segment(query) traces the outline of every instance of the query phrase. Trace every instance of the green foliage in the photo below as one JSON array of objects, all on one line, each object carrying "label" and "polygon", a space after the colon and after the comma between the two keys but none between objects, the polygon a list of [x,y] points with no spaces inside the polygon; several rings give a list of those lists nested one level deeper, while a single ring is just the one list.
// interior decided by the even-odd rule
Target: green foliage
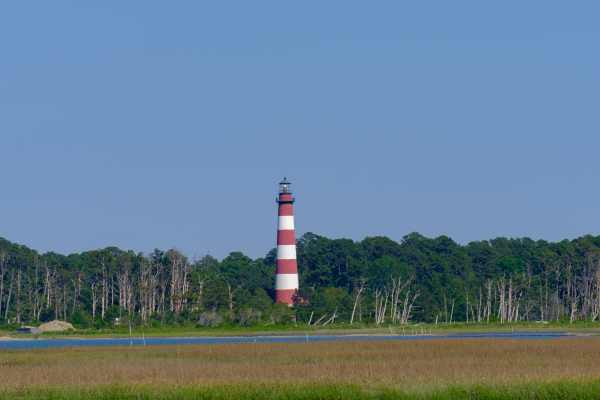
[{"label": "green foliage", "polygon": [[72,314],[71,319],[71,321],[75,328],[80,328],[85,329],[89,328],[93,326],[93,322],[91,317],[88,313],[83,310],[77,310]]},{"label": "green foliage", "polygon": [[274,304],[271,308],[270,317],[272,324],[288,324],[294,322],[295,314],[291,308],[286,305],[282,304]]},{"label": "green foliage", "polygon": [[337,320],[348,320],[350,312],[352,308],[352,299],[350,295],[345,289],[334,287],[323,287],[315,290],[312,294],[304,303],[298,305],[299,313],[304,321],[311,314],[317,318],[327,315],[332,317],[335,312]]},{"label": "green foliage", "polygon": [[[500,238],[461,245],[446,236],[428,238],[413,232],[398,242],[385,237],[369,237],[357,242],[347,239],[331,239],[308,232],[298,240],[298,259],[301,290],[294,309],[272,304],[276,251],[271,249],[264,258],[252,259],[239,252],[232,252],[221,261],[209,256],[192,263],[177,250],[156,250],[146,255],[111,247],[65,256],[54,253],[43,254],[0,238],[0,276],[4,280],[0,295],[0,324],[37,323],[57,318],[69,320],[79,327],[111,328],[116,318],[125,318],[135,324],[153,325],[252,326],[270,324],[303,323],[336,313],[335,322],[348,322],[355,307],[358,320],[373,323],[375,314],[375,296],[391,292],[394,279],[407,284],[399,301],[407,294],[416,296],[410,318],[418,322],[473,321],[486,304],[487,290],[492,294],[490,322],[498,318],[500,288],[520,303],[518,319],[530,321],[541,320],[591,320],[596,313],[592,308],[595,298],[582,299],[583,293],[595,293],[596,275],[600,270],[600,237],[590,236],[553,243],[528,239]],[[142,313],[142,299],[152,306],[149,311]],[[355,301],[360,288],[364,289],[356,306]],[[143,283],[142,276],[151,277]]]}]

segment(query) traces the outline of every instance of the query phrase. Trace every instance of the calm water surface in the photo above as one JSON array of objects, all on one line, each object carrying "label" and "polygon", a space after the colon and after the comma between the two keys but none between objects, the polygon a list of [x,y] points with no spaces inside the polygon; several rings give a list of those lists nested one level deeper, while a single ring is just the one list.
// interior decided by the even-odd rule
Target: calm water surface
[{"label": "calm water surface", "polygon": [[246,336],[224,337],[181,337],[119,338],[68,338],[0,340],[0,349],[27,349],[73,347],[116,346],[172,345],[200,344],[202,345],[223,344],[260,343],[286,343],[319,342],[364,341],[407,341],[439,339],[463,339],[468,338],[491,339],[515,339],[520,340],[543,339],[556,339],[575,336],[565,332],[493,332],[491,333],[462,333],[439,335],[368,335],[364,334],[352,335],[301,335],[279,336]]}]

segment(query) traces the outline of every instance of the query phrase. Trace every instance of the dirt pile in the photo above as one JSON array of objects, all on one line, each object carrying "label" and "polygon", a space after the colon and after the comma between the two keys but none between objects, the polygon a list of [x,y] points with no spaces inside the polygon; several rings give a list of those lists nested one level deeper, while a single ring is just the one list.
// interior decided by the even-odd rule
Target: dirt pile
[{"label": "dirt pile", "polygon": [[55,320],[40,325],[38,328],[41,332],[62,332],[70,330],[74,330],[74,329],[73,325],[69,323],[64,321]]}]

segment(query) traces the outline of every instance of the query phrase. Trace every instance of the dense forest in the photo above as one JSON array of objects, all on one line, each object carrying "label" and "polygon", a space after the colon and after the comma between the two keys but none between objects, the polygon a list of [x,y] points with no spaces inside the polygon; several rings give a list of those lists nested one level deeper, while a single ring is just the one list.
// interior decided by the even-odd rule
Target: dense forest
[{"label": "dense forest", "polygon": [[124,322],[148,325],[194,324],[200,326],[275,324],[293,323],[320,326],[331,324],[405,324],[411,322],[511,323],[515,321],[598,320],[600,312],[600,237],[589,236],[555,243],[525,239],[500,238],[460,245],[445,236],[431,239],[414,232],[397,242],[385,237],[370,237],[358,242],[347,239],[331,239],[308,232],[298,240],[298,258],[301,290],[293,308],[272,304],[276,251],[272,250],[263,258],[253,259],[235,251],[221,261],[209,256],[193,261],[174,249],[143,254],[112,247],[65,256],[54,253],[41,254],[24,246],[0,238],[0,325],[33,324],[54,319],[69,320],[79,327],[107,327]]}]

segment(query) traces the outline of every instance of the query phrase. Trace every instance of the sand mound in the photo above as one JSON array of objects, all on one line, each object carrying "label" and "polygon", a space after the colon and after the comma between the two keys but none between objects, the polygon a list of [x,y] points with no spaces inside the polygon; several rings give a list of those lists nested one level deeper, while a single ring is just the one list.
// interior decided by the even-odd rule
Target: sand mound
[{"label": "sand mound", "polygon": [[41,332],[61,332],[70,330],[74,330],[74,329],[73,325],[69,323],[64,321],[55,320],[42,324],[38,327]]}]

